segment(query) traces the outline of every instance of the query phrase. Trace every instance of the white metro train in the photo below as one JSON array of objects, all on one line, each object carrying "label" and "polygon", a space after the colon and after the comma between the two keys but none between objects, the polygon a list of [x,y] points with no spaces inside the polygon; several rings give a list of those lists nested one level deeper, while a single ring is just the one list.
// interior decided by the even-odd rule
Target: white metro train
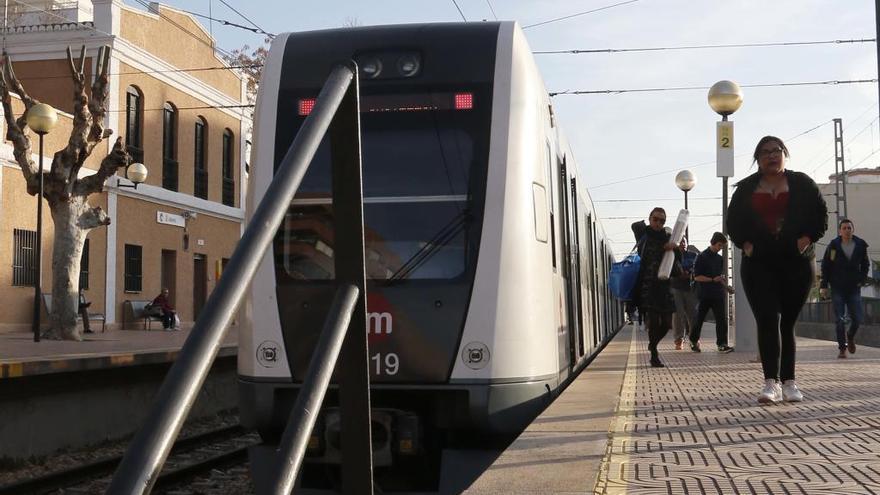
[{"label": "white metro train", "polygon": [[[249,214],[264,195],[281,160],[311,108],[326,77],[337,62],[354,59],[359,65],[369,344],[375,463],[389,465],[399,456],[413,455],[449,432],[517,433],[535,417],[623,323],[623,310],[606,288],[612,252],[581,180],[570,148],[555,120],[551,103],[522,30],[514,21],[362,27],[279,35],[274,39],[260,84],[248,206]],[[251,287],[241,330],[238,364],[242,423],[259,430],[265,438],[276,438],[284,427],[335,290],[329,137],[321,146]],[[335,391],[330,389],[307,457],[317,462],[338,460],[339,415]]]}]

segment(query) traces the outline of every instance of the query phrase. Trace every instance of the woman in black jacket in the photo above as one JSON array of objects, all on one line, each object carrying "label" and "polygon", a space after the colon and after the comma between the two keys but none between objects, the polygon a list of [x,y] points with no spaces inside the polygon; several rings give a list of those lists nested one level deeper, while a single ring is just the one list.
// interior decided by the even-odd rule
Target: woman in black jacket
[{"label": "woman in black jacket", "polygon": [[[638,242],[638,250],[641,260],[640,270],[635,291],[640,314],[645,314],[649,338],[650,363],[652,367],[665,367],[659,358],[658,345],[670,328],[675,307],[669,279],[664,280],[658,279],[658,270],[665,252],[676,248],[670,240],[670,235],[664,228],[666,214],[664,209],[657,207],[650,212],[648,225]],[[680,265],[674,262],[673,275],[677,276],[680,272]]]},{"label": "woman in black jacket", "polygon": [[757,324],[758,341],[765,381],[758,400],[761,404],[782,401],[801,402],[803,397],[795,382],[795,347],[794,324],[814,281],[815,262],[814,243],[822,237],[827,227],[827,208],[821,193],[813,180],[803,173],[786,170],[785,163],[790,153],[780,138],[765,135],[758,143],[753,156],[760,170],[739,182],[729,204],[727,224],[731,241],[743,251],[741,280]]}]

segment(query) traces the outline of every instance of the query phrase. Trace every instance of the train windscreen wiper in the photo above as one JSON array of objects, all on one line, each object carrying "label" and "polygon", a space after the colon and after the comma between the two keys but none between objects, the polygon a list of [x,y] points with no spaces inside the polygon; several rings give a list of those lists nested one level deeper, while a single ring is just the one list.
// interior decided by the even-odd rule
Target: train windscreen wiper
[{"label": "train windscreen wiper", "polygon": [[410,274],[424,264],[435,254],[465,229],[466,225],[472,220],[472,215],[469,208],[465,208],[456,215],[444,226],[422,247],[417,251],[390,276],[387,280],[387,284],[390,285],[398,281],[408,278]]}]

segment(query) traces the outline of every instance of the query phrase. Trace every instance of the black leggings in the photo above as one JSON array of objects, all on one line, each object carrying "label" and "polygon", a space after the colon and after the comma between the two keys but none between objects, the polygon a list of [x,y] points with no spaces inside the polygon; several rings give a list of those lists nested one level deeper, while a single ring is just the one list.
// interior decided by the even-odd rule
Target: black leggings
[{"label": "black leggings", "polygon": [[744,289],[757,324],[758,345],[765,379],[789,380],[795,378],[795,358],[796,350],[794,330],[795,323],[813,283],[813,258],[777,259],[759,260],[743,257],[741,275]]},{"label": "black leggings", "polygon": [[671,326],[673,313],[654,311],[647,311],[647,322],[649,337],[649,343],[648,348],[652,357],[657,357],[657,347],[659,343],[667,334]]}]

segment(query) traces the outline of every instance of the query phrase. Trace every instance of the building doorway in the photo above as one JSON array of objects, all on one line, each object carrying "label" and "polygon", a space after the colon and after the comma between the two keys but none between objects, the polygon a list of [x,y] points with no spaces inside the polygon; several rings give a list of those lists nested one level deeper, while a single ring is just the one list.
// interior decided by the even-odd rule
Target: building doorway
[{"label": "building doorway", "polygon": [[193,285],[193,321],[196,321],[205,304],[207,296],[207,256],[200,254],[194,254]]},{"label": "building doorway", "polygon": [[170,292],[170,302],[172,306],[176,307],[176,297],[177,293],[176,288],[176,250],[161,250],[161,288],[168,288]]}]

